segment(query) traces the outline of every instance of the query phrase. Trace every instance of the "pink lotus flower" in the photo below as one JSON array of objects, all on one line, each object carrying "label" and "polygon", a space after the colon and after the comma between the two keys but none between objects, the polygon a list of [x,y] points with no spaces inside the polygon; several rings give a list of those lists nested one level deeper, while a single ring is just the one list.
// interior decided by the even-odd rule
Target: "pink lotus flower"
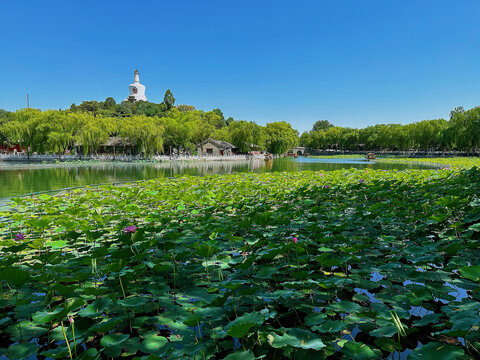
[{"label": "pink lotus flower", "polygon": [[299,242],[297,241],[299,240],[295,237],[293,237],[292,241],[295,243]]},{"label": "pink lotus flower", "polygon": [[136,231],[136,227],[133,225],[129,225],[131,226],[128,226],[124,228],[124,232],[127,234],[130,233],[134,233]]},{"label": "pink lotus flower", "polygon": [[21,233],[17,233],[15,236],[15,240],[17,241],[24,240],[25,238],[25,236]]}]

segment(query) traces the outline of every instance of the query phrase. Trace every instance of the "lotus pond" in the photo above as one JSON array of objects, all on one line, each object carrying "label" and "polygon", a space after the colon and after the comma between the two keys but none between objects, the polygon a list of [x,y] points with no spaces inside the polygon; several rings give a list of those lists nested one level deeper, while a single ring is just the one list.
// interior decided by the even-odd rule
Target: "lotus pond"
[{"label": "lotus pond", "polygon": [[107,163],[78,162],[52,163],[0,162],[0,198],[16,196],[50,190],[106,183],[116,183],[130,181],[145,180],[162,177],[169,177],[183,175],[208,175],[245,172],[263,172],[318,170],[329,171],[347,168],[396,169],[419,168],[431,168],[425,164],[409,163],[369,162],[364,159],[342,158],[317,159],[301,157],[297,159],[289,158],[277,159],[273,162],[266,162],[262,160],[250,161],[243,160],[229,161],[190,161],[117,163],[113,162]]},{"label": "lotus pond", "polygon": [[195,177],[162,178],[125,185],[78,190],[65,195],[15,199],[1,214],[4,226],[0,240],[0,358],[9,359],[243,359],[479,359],[480,343],[480,172],[478,159],[429,159],[451,167],[433,170],[399,170],[346,169],[327,172],[297,172],[249,173]]}]

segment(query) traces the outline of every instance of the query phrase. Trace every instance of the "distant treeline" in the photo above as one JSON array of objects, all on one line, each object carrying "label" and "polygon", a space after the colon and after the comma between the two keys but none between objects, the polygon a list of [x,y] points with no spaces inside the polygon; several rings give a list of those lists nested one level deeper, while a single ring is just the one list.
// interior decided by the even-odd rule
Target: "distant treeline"
[{"label": "distant treeline", "polygon": [[303,133],[300,138],[300,145],[313,149],[364,150],[396,150],[400,151],[415,150],[422,151],[439,150],[448,151],[452,150],[465,151],[477,151],[480,147],[480,106],[467,110],[458,107],[450,113],[450,119],[426,120],[406,125],[394,124],[382,124],[371,126],[361,129],[347,128],[334,126],[325,120],[317,121],[311,131]]},{"label": "distant treeline", "polygon": [[290,124],[283,122],[275,122],[262,126],[248,121],[225,118],[221,110],[201,111],[190,105],[176,105],[173,95],[168,89],[162,103],[138,102],[124,102],[117,104],[113,98],[107,98],[104,102],[86,101],[79,105],[73,104],[69,110],[52,110],[42,111],[35,109],[23,109],[12,112],[0,110],[0,144],[6,147],[20,146],[30,153],[64,153],[80,145],[85,154],[96,153],[111,136],[122,137],[124,144],[133,143],[146,157],[158,153],[169,153],[174,149],[193,153],[210,138],[228,141],[235,145],[240,153],[246,153],[252,150],[265,150],[275,154],[283,153],[298,143],[298,132],[292,129]]},{"label": "distant treeline", "polygon": [[201,111],[190,105],[176,105],[172,92],[167,90],[162,103],[140,102],[123,102],[118,104],[111,97],[102,102],[85,101],[78,105],[73,104],[68,110],[49,110],[23,109],[11,112],[0,109],[0,143],[4,148],[19,145],[30,153],[64,153],[81,144],[84,154],[95,153],[112,136],[121,137],[125,144],[132,143],[147,156],[157,153],[171,153],[173,149],[193,153],[210,138],[228,141],[237,147],[239,153],[246,153],[252,150],[261,150],[280,155],[298,144],[312,149],[329,149],[359,151],[380,150],[404,151],[413,150],[425,151],[436,150],[474,151],[480,149],[480,107],[467,110],[457,108],[451,112],[450,119],[426,120],[406,125],[394,124],[381,124],[358,129],[335,126],[326,120],[318,120],[313,126],[312,130],[301,135],[286,121],[273,122],[262,126],[250,121],[225,118],[221,110]]}]

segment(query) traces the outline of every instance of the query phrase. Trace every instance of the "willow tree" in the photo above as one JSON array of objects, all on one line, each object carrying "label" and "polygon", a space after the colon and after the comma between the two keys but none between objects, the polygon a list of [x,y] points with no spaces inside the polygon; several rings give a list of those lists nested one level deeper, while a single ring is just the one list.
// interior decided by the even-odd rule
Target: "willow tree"
[{"label": "willow tree", "polygon": [[277,154],[285,153],[287,150],[292,148],[297,145],[298,141],[298,135],[297,131],[293,129],[289,123],[283,121],[279,122],[267,123],[266,127],[264,128],[266,145],[267,149],[270,153]]},{"label": "willow tree", "polygon": [[21,109],[12,114],[11,121],[2,124],[1,131],[11,145],[17,144],[26,148],[28,159],[32,151],[38,151],[43,150],[47,142],[46,139],[51,126],[45,121],[45,117],[40,110],[34,109]]},{"label": "willow tree", "polygon": [[164,143],[163,145],[169,148],[169,154],[172,155],[172,148],[176,148],[179,151],[188,147],[192,137],[192,127],[187,123],[182,122],[177,119],[169,117],[159,119],[164,128],[163,139]]},{"label": "willow tree", "polygon": [[192,139],[197,146],[202,150],[203,146],[206,142],[212,135],[214,133],[215,129],[214,125],[211,124],[207,122],[200,120],[191,123],[192,129],[193,134]]},{"label": "willow tree", "polygon": [[149,117],[142,115],[138,115],[136,116],[132,116],[131,120],[133,124],[131,137],[138,147],[144,153],[145,157],[148,157],[163,150],[163,138],[164,128],[159,118]]},{"label": "willow tree", "polygon": [[253,122],[248,122],[244,120],[238,121],[233,121],[229,124],[228,128],[231,142],[235,145],[240,153],[246,153],[251,150],[252,145],[263,147],[264,143],[264,135],[262,131],[261,127]]},{"label": "willow tree", "polygon": [[76,138],[83,126],[89,119],[88,115],[83,113],[75,113],[68,111],[66,112],[53,112],[50,117],[49,121],[52,125],[52,129],[48,136],[48,143],[52,151],[56,152],[60,155],[61,152],[65,153],[66,150],[75,146]]},{"label": "willow tree", "polygon": [[104,118],[100,116],[95,116],[88,114],[84,114],[86,117],[86,121],[81,128],[77,137],[78,140],[81,144],[85,155],[93,151],[97,152],[101,145],[107,142],[109,138],[111,133],[115,131],[114,125],[109,118]]}]

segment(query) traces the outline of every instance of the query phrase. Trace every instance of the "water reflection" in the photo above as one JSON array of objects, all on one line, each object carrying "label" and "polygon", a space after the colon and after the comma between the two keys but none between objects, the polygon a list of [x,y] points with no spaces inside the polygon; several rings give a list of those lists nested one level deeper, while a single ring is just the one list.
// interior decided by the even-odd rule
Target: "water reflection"
[{"label": "water reflection", "polygon": [[291,159],[285,158],[272,161],[255,160],[247,161],[219,161],[147,163],[129,163],[69,164],[65,163],[55,164],[28,164],[22,163],[0,162],[0,198],[48,190],[97,184],[176,176],[185,174],[199,176],[228,173],[249,172],[293,171],[314,170],[330,171],[345,168],[375,168],[386,169],[427,168],[418,164],[395,164],[368,162],[361,159],[317,159],[305,158]]}]

